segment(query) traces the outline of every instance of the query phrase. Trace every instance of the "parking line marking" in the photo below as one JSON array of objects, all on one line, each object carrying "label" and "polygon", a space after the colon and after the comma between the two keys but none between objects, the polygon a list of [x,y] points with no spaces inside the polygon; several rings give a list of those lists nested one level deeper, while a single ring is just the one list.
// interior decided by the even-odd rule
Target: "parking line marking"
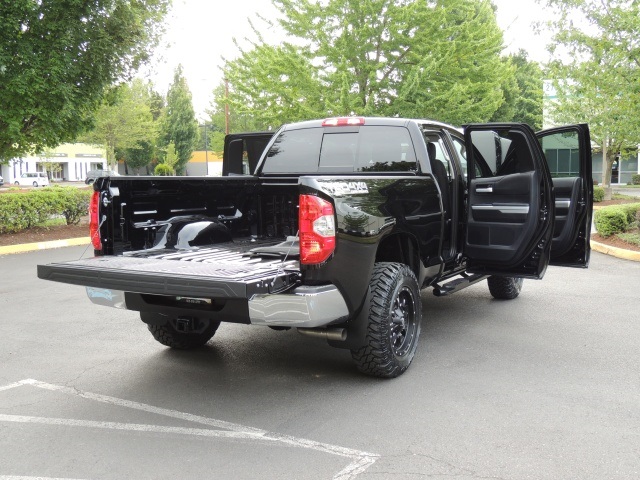
[{"label": "parking line marking", "polygon": [[246,439],[263,439],[267,441],[274,441],[274,439],[244,432],[176,427],[150,425],[146,424],[140,424],[98,421],[69,419],[0,414],[0,422],[25,423],[96,428],[100,429],[123,430],[142,432],[165,433],[210,437],[220,437]]},{"label": "parking line marking", "polygon": [[52,477],[30,476],[6,476],[0,475],[0,480],[81,480],[79,479],[66,478]]},{"label": "parking line marking", "polygon": [[333,476],[333,480],[353,480],[376,462],[380,455],[339,446],[275,433],[264,430],[178,411],[104,395],[88,392],[65,386],[51,384],[32,379],[26,379],[0,388],[3,391],[25,385],[66,394],[107,404],[124,407],[217,428],[221,428],[229,431],[156,426],[151,425],[50,418],[9,415],[0,415],[0,421],[11,422],[74,426],[161,433],[171,433],[213,437],[220,437],[246,439],[278,443],[349,458],[352,462]]},{"label": "parking line marking", "polygon": [[18,387],[24,385],[24,381],[20,381],[22,382],[16,382],[8,385],[2,386],[0,386],[0,391],[3,391]]}]

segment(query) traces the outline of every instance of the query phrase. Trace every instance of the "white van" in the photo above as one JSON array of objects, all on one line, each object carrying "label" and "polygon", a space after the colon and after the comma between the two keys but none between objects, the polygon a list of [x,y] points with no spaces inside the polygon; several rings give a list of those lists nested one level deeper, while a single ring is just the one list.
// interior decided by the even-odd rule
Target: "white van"
[{"label": "white van", "polygon": [[15,179],[14,184],[22,186],[31,186],[35,187],[42,186],[49,186],[49,181],[46,172],[28,172],[22,174],[21,177]]}]

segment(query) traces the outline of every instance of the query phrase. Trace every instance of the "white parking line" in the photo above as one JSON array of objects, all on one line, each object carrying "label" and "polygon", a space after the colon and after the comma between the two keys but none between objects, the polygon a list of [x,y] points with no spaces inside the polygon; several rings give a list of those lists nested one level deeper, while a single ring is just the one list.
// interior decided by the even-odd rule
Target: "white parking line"
[{"label": "white parking line", "polygon": [[0,480],[79,480],[81,479],[61,478],[52,477],[30,476],[4,476],[0,475]]},{"label": "white parking line", "polygon": [[[124,407],[170,417],[226,430],[226,431],[217,430],[158,426],[152,425],[51,418],[0,414],[0,422],[31,423],[135,431],[163,433],[256,440],[268,443],[272,442],[345,457],[351,460],[350,464],[333,476],[333,480],[352,480],[375,463],[379,455],[338,446],[271,432],[224,421],[122,399],[83,391],[68,387],[50,384],[31,379],[21,381],[0,387],[0,392],[26,385],[92,400],[102,403]],[[28,479],[44,477],[0,477],[0,479]]]}]

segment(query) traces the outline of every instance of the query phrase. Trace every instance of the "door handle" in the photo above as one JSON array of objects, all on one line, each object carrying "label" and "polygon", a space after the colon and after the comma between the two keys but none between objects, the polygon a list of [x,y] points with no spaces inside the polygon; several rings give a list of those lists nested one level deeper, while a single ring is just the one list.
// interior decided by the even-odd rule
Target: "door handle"
[{"label": "door handle", "polygon": [[492,193],[493,191],[493,186],[491,185],[487,186],[477,186],[476,189],[476,193]]}]

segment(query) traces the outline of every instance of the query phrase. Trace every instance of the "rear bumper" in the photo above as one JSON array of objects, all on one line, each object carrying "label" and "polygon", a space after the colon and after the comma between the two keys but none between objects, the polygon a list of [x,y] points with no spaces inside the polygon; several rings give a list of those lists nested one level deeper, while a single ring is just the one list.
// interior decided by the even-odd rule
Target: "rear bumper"
[{"label": "rear bumper", "polygon": [[301,327],[311,328],[322,327],[341,319],[346,319],[349,312],[345,301],[342,295],[334,285],[325,286],[300,286],[286,293],[269,295],[255,295],[248,301],[250,320],[251,324],[272,326]]},{"label": "rear bumper", "polygon": [[[166,258],[123,256],[106,256],[38,266],[38,278],[85,286],[92,303],[140,311],[164,312],[169,315],[204,315],[223,321],[271,326],[314,328],[326,326],[348,318],[349,312],[345,299],[335,285],[312,286],[297,285],[301,278],[296,261],[283,263],[280,259],[243,258],[242,254],[221,249],[213,248],[163,254]],[[174,260],[178,255],[182,260]]]},{"label": "rear bumper", "polygon": [[[312,328],[323,327],[342,319],[347,319],[349,311],[343,297],[336,287],[332,285],[325,286],[300,286],[286,293],[274,294],[258,294],[249,299],[247,304],[249,318],[247,323],[255,325],[306,328]],[[116,290],[87,287],[87,294],[91,301],[96,304],[118,308],[127,309],[125,292]],[[139,310],[134,305],[133,310]]]}]

